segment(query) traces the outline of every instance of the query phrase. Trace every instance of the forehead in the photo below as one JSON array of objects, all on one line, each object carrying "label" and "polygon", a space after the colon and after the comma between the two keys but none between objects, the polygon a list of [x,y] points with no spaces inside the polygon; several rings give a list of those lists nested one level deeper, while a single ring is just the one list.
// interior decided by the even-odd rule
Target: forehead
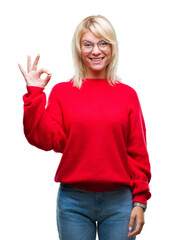
[{"label": "forehead", "polygon": [[92,41],[96,42],[101,39],[99,38],[98,38],[89,30],[87,30],[83,35],[81,39],[81,41],[86,40],[91,41],[94,42]]}]

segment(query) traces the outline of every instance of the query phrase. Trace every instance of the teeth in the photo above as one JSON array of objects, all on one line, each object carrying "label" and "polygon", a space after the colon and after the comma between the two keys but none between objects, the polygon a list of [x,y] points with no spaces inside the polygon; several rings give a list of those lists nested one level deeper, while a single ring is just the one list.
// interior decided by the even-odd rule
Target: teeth
[{"label": "teeth", "polygon": [[99,61],[103,59],[101,58],[97,59],[92,59],[92,61]]}]

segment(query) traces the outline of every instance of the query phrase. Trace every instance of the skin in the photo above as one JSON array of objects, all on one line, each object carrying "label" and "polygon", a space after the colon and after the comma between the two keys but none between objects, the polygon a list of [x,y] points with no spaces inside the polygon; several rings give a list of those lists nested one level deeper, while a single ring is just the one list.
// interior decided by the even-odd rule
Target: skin
[{"label": "skin", "polygon": [[[81,47],[82,45],[84,40],[90,41],[90,42],[94,43],[94,46],[92,51],[88,53],[82,51],[81,56],[86,66],[86,70],[87,76],[86,78],[97,78],[99,79],[106,78],[106,68],[110,61],[111,57],[111,49],[110,45],[109,48],[107,50],[101,51],[97,45],[100,39],[95,36],[91,31],[87,30],[83,35],[81,41]],[[101,58],[99,57],[104,57],[103,62],[99,64],[95,64],[89,59],[92,58]]]},{"label": "skin", "polygon": [[[94,43],[94,47],[92,51],[90,53],[86,53],[82,52],[82,58],[85,64],[86,64],[87,76],[86,78],[97,78],[99,79],[106,78],[106,68],[110,61],[111,57],[111,48],[105,51],[101,51],[98,47],[97,44],[100,39],[97,38],[92,32],[88,31],[82,37],[82,42],[84,39]],[[39,61],[40,55],[41,54],[38,54],[35,59],[33,64],[31,67],[31,58],[28,54],[27,59],[27,72],[24,70],[22,66],[18,63],[19,68],[26,82],[27,86],[35,86],[44,88],[47,85],[51,78],[51,73],[47,70],[43,68],[39,70],[37,70],[37,66]],[[138,206],[134,206],[132,210],[130,216],[129,227],[131,227],[133,231],[128,231],[128,236],[135,236],[141,233],[144,223],[145,225],[144,216],[144,209]],[[93,64],[89,58],[95,58],[98,57],[104,57],[102,63],[98,64]],[[41,75],[44,73],[47,74],[47,75],[45,79],[41,79]],[[137,228],[133,229],[135,220],[136,222],[136,227]]]},{"label": "skin", "polygon": [[[51,73],[47,70],[43,68],[39,70],[37,70],[37,67],[40,56],[40,54],[38,54],[34,61],[34,62],[31,68],[31,58],[28,54],[27,59],[27,74],[26,72],[21,65],[21,64],[18,63],[19,68],[26,82],[27,86],[35,86],[44,88],[47,84],[51,78]],[[47,75],[45,79],[42,79],[40,78],[43,73],[46,73]]]},{"label": "skin", "polygon": [[[131,227],[133,231],[129,231],[128,235],[129,237],[131,236],[135,236],[141,233],[142,230],[145,223],[144,218],[144,209],[142,207],[137,206],[133,207],[133,208],[131,212],[129,224],[129,227]],[[135,220],[136,222],[136,227],[137,228],[133,229]]]}]

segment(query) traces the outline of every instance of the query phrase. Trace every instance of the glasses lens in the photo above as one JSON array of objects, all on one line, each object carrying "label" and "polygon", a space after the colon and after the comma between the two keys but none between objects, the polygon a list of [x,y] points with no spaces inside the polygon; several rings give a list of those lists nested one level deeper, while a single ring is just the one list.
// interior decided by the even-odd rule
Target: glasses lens
[{"label": "glasses lens", "polygon": [[[85,52],[89,52],[93,50],[93,48],[94,44],[88,41],[84,41],[86,42],[83,42],[82,46],[82,50]],[[106,50],[108,48],[110,44],[106,42],[103,40],[101,40],[101,41],[97,43],[97,47],[98,46],[100,50]]]},{"label": "glasses lens", "polygon": [[99,48],[102,50],[104,50],[108,48],[109,45],[110,44],[104,41],[100,41],[98,44]]},{"label": "glasses lens", "polygon": [[90,52],[93,48],[93,44],[90,42],[86,41],[84,42],[83,42],[82,46],[82,50],[86,52]]}]

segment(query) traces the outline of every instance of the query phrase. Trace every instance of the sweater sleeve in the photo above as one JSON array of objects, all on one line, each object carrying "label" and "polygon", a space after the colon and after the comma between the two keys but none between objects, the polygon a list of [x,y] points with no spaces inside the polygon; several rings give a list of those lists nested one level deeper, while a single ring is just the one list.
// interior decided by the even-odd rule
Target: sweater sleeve
[{"label": "sweater sleeve", "polygon": [[44,88],[32,86],[27,86],[28,92],[23,96],[24,106],[24,114],[23,119],[24,133],[26,138],[30,144],[36,146],[36,147],[46,151],[53,150],[56,152],[63,152],[67,139],[64,130],[63,123],[63,119],[61,107],[57,98],[57,94],[56,87],[53,88],[50,94],[47,107],[46,106],[46,94],[43,92]]},{"label": "sweater sleeve", "polygon": [[141,107],[137,93],[135,91],[130,95],[131,99],[131,106],[129,114],[128,129],[127,147],[127,151],[130,168],[130,172],[131,186],[133,198],[133,202],[139,202],[145,204],[147,204],[147,200],[151,197],[151,194],[149,188],[149,184],[151,177],[151,172],[148,152],[147,151],[146,132],[146,128],[144,119]]}]

